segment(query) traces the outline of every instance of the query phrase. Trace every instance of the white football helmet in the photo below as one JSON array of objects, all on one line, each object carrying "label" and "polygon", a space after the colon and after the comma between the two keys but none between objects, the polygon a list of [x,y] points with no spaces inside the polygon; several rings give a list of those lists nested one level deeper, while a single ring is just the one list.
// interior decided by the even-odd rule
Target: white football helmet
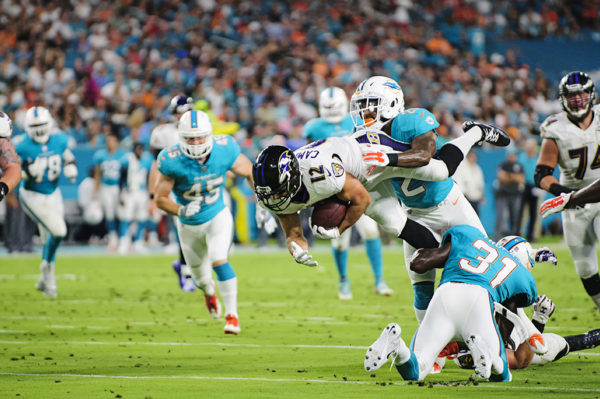
[{"label": "white football helmet", "polygon": [[34,106],[26,111],[25,118],[25,130],[32,139],[36,142],[42,144],[46,143],[48,140],[51,132],[53,120],[47,108]]},{"label": "white football helmet", "polygon": [[337,124],[341,122],[348,113],[348,100],[344,90],[338,87],[328,87],[322,91],[319,98],[319,115],[326,121],[333,124]]},{"label": "white football helmet", "polygon": [[521,264],[527,268],[528,270],[532,270],[534,263],[533,257],[535,254],[535,252],[531,246],[523,237],[511,235],[512,236],[506,236],[500,239],[497,243],[497,245],[503,247],[519,260]]},{"label": "white football helmet", "polygon": [[98,201],[91,201],[84,210],[83,214],[83,218],[85,222],[89,225],[93,226],[99,224],[103,219],[103,211],[101,206]]},{"label": "white football helmet", "polygon": [[[180,145],[184,154],[192,158],[198,159],[206,156],[211,152],[213,145],[213,139],[212,135],[213,129],[209,116],[204,112],[197,110],[191,110],[184,113],[179,120],[177,128],[180,141]],[[205,138],[204,142],[200,144],[188,144],[188,139]]]},{"label": "white football helmet", "polygon": [[0,138],[10,138],[12,134],[12,122],[9,116],[5,113],[0,111]]},{"label": "white football helmet", "polygon": [[[587,73],[576,71],[569,73],[562,78],[559,84],[559,96],[563,109],[572,117],[577,120],[582,120],[587,116],[594,104],[595,96],[595,86],[593,81]],[[588,98],[587,103],[584,102],[583,93],[588,93]],[[578,100],[572,96],[581,93],[581,98]]]},{"label": "white football helmet", "polygon": [[350,112],[354,125],[358,129],[367,127],[373,129],[380,130],[398,115],[404,111],[404,99],[402,90],[398,83],[392,79],[382,76],[374,76],[360,83],[352,97],[350,103]]},{"label": "white football helmet", "polygon": [[177,95],[171,99],[169,105],[169,109],[172,114],[182,114],[187,111],[192,110],[194,105],[193,98],[180,95]]}]

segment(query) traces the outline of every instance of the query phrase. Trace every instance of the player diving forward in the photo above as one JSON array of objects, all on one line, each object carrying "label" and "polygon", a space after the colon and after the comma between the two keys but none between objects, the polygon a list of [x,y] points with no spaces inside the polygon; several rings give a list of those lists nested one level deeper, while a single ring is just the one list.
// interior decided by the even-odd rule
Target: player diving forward
[{"label": "player diving forward", "polygon": [[[216,318],[220,315],[220,307],[212,275],[213,269],[217,276],[217,284],[225,306],[226,320],[225,333],[236,334],[240,332],[237,310],[237,279],[234,271],[228,260],[228,251],[232,241],[233,218],[223,199],[223,193],[226,172],[230,171],[239,176],[247,178],[252,186],[252,166],[250,161],[242,154],[238,145],[230,136],[218,135],[213,137],[211,124],[207,115],[201,111],[193,110],[184,113],[179,120],[178,127],[180,143],[167,147],[160,152],[157,161],[159,174],[155,189],[156,204],[161,209],[178,217],[176,225],[178,230],[181,248],[191,270],[195,284],[203,290],[207,307],[212,316]],[[169,197],[172,190],[175,197],[175,202]]]},{"label": "player diving forward", "polygon": [[66,236],[67,228],[64,218],[64,207],[61,192],[58,186],[58,179],[62,170],[65,176],[74,182],[77,176],[77,169],[74,156],[68,148],[68,138],[66,134],[62,133],[51,134],[53,121],[49,111],[43,107],[32,107],[25,113],[25,129],[28,134],[18,141],[15,146],[17,152],[22,160],[22,168],[25,177],[19,190],[19,197],[25,211],[33,220],[37,222],[44,245],[42,254],[41,273],[40,277],[36,284],[36,288],[46,296],[57,297],[57,288],[55,276],[55,259],[57,250],[62,240]]},{"label": "player diving forward", "polygon": [[[404,109],[404,100],[403,93],[398,83],[388,77],[374,76],[362,82],[351,97],[350,113],[357,129],[366,128],[379,129],[404,146],[396,149],[404,152],[392,158],[382,154],[367,154],[366,161],[372,165],[387,166],[417,167],[427,164],[438,151],[436,128],[440,126],[434,115],[425,109],[419,108]],[[449,227],[460,224],[468,224],[486,234],[477,214],[451,177],[438,181],[426,181],[430,179],[400,175],[391,180],[394,190],[398,198],[414,220],[426,226],[441,237]],[[433,294],[435,278],[435,269],[421,275],[408,270],[409,262],[416,247],[408,240],[404,240],[405,262],[414,290],[414,308],[417,319],[421,320]],[[464,135],[472,135],[474,141],[481,136],[481,130],[484,130],[486,141],[499,146],[507,146],[510,141],[509,137],[499,129],[488,125],[468,121],[463,124]],[[468,140],[439,150],[461,159],[472,145]]]},{"label": "player diving forward", "polygon": [[[599,143],[600,121],[600,105],[593,105],[596,93],[593,80],[584,72],[570,72],[561,79],[559,86],[560,100],[564,111],[550,116],[542,124],[540,128],[543,139],[535,175],[536,185],[554,195],[558,195],[582,188],[600,178],[600,147]],[[577,272],[587,293],[600,310],[600,276],[598,272],[598,261],[596,250],[598,235],[598,224],[600,220],[600,204],[590,204],[578,209],[566,209],[562,217],[564,239],[568,246]],[[561,172],[560,183],[552,174],[558,163]]]},{"label": "player diving forward", "polygon": [[437,291],[436,290],[409,348],[401,337],[401,328],[397,323],[391,323],[386,326],[378,339],[368,348],[364,361],[365,370],[371,372],[381,367],[390,358],[398,371],[405,380],[423,380],[431,371],[439,353],[454,336],[462,337],[472,354],[476,373],[482,378],[497,381],[511,381],[511,376],[502,339],[494,320],[493,302],[502,303],[509,308],[530,306],[537,297],[535,280],[529,271],[533,265],[527,252],[517,250],[519,243],[511,247],[510,240],[503,246],[493,242],[477,229],[467,224],[451,227],[443,236],[441,248],[420,249],[411,261],[410,268],[417,273],[427,271],[433,268],[444,268]]},{"label": "player diving forward", "polygon": [[[389,179],[399,176],[432,180],[443,180],[453,173],[470,148],[488,136],[478,127],[442,147],[439,154],[441,160],[433,159],[426,165],[418,168],[380,167],[367,164],[363,159],[363,153],[378,156],[384,155],[391,159],[401,156],[392,149],[401,144],[381,132],[365,130],[350,137],[335,137],[314,142],[293,152],[284,146],[269,146],[259,154],[253,168],[255,191],[259,204],[277,215],[285,233],[288,248],[296,262],[311,266],[318,264],[308,252],[308,244],[303,235],[298,211],[311,206],[321,200],[334,196],[349,203],[345,217],[337,228],[326,229],[321,226],[312,226],[313,231],[318,237],[326,239],[337,238],[364,213],[375,220],[385,230],[419,248],[432,248],[438,246],[438,241],[428,229],[408,218],[398,202]],[[374,144],[358,144],[365,140]]]},{"label": "player diving forward", "polygon": [[[348,100],[343,89],[336,87],[328,87],[321,92],[319,99],[319,117],[308,122],[304,127],[304,136],[310,142],[331,137],[341,137],[351,135],[354,129],[352,119],[348,113]],[[372,219],[363,214],[358,220],[355,225],[360,235],[365,241],[366,252],[375,278],[375,293],[379,295],[392,295],[393,291],[388,286],[383,278],[383,269],[382,246],[377,223]],[[332,253],[340,277],[338,295],[339,299],[345,300],[352,299],[352,295],[350,287],[350,281],[347,275],[348,252],[351,236],[351,230],[349,229],[338,238],[331,240]]]}]

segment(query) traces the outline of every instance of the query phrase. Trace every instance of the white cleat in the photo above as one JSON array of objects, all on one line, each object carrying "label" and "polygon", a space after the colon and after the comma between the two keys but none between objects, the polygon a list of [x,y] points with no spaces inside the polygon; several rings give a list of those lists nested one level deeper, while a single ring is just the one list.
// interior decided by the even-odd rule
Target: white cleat
[{"label": "white cleat", "polygon": [[226,324],[224,328],[224,333],[227,334],[232,334],[236,335],[240,333],[241,329],[239,325],[239,321],[237,316],[231,314],[227,314],[225,317],[226,321]]},{"label": "white cleat", "polygon": [[382,280],[376,285],[375,290],[375,294],[378,295],[385,296],[389,296],[393,295],[393,290],[387,285],[385,281]]},{"label": "white cleat", "polygon": [[482,337],[476,334],[472,334],[467,338],[466,343],[471,353],[473,359],[474,367],[476,373],[480,378],[485,379],[489,379],[491,374],[492,360],[488,349],[486,344],[483,340]]},{"label": "white cleat", "polygon": [[379,337],[367,350],[364,362],[365,371],[370,372],[375,371],[385,364],[390,356],[394,357],[395,350],[401,345],[401,329],[399,325],[395,323],[389,323],[384,329]]},{"label": "white cleat", "polygon": [[57,296],[57,287],[54,272],[54,263],[48,263],[44,260],[40,266],[41,274],[35,286],[37,290],[42,292],[44,296],[56,298]]}]

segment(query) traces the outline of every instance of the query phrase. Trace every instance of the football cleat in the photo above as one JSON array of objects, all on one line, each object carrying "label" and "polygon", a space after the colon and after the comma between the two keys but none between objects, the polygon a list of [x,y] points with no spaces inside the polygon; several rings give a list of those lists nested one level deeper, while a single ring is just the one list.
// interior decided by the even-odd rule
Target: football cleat
[{"label": "football cleat", "polygon": [[196,287],[191,276],[185,275],[182,270],[186,265],[182,265],[180,260],[175,260],[172,264],[174,272],[177,274],[178,282],[181,288],[185,292],[191,292],[195,291]]},{"label": "football cleat", "polygon": [[475,126],[479,127],[482,131],[482,139],[476,144],[480,144],[484,141],[496,146],[504,147],[509,145],[511,140],[509,136],[504,131],[497,127],[491,125],[473,121],[465,121],[462,126],[463,132],[466,132]]},{"label": "football cleat", "polygon": [[205,300],[206,306],[211,316],[216,319],[220,317],[221,313],[221,307],[215,291],[215,293],[211,296],[205,294]]},{"label": "football cleat", "polygon": [[435,361],[432,368],[431,373],[432,374],[437,374],[441,372],[445,364],[446,358],[444,357],[438,357]]},{"label": "football cleat", "polygon": [[350,282],[348,279],[341,281],[339,283],[338,295],[338,299],[343,300],[352,300],[352,295],[350,287]]},{"label": "football cleat", "polygon": [[475,334],[471,334],[467,339],[465,343],[466,343],[471,353],[473,359],[475,371],[478,376],[483,379],[488,379],[491,374],[491,369],[492,363],[490,354],[486,344],[480,336]]},{"label": "football cleat", "polygon": [[43,261],[40,267],[41,271],[41,275],[35,285],[37,290],[41,291],[44,295],[48,297],[57,297],[57,287],[54,272],[54,264]]},{"label": "football cleat", "polygon": [[533,333],[529,338],[528,342],[530,347],[533,352],[539,355],[541,355],[545,354],[548,350],[548,348],[542,335],[538,333]]},{"label": "football cleat", "polygon": [[384,329],[378,338],[367,350],[364,362],[365,371],[370,372],[377,370],[386,363],[389,357],[396,358],[395,350],[400,347],[402,339],[401,338],[401,329],[399,325],[395,323],[389,323]]},{"label": "football cleat", "polygon": [[241,329],[239,325],[239,321],[237,316],[230,314],[225,315],[226,323],[224,327],[224,330],[225,334],[232,334],[237,335],[241,330]]},{"label": "football cleat", "polygon": [[375,287],[375,293],[376,295],[389,296],[393,295],[393,290],[388,286],[384,280],[380,280]]}]

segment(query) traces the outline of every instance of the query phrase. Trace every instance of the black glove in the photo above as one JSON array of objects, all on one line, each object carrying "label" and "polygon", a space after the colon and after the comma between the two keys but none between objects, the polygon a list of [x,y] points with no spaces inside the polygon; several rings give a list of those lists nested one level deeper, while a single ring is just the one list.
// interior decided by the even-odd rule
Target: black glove
[{"label": "black glove", "polygon": [[0,201],[2,201],[6,195],[8,193],[9,189],[6,183],[0,181]]}]

